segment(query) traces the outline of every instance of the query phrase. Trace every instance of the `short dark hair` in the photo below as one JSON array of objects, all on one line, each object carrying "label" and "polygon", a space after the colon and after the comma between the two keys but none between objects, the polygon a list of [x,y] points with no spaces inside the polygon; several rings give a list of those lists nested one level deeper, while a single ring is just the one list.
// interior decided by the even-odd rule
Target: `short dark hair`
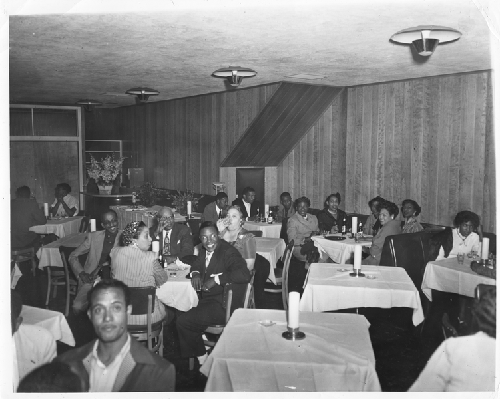
[{"label": "short dark hair", "polygon": [[121,246],[126,246],[131,245],[133,239],[137,239],[144,227],[147,227],[144,221],[134,221],[127,224],[124,228],[120,238],[120,242]]},{"label": "short dark hair", "polygon": [[496,286],[488,286],[483,296],[473,304],[472,313],[473,324],[478,330],[483,332],[493,338],[496,338]]},{"label": "short dark hair", "polygon": [[332,197],[336,197],[338,201],[339,205],[341,202],[341,196],[338,192],[334,194],[330,194],[326,199],[324,204],[326,208],[327,206],[328,208],[328,203]]},{"label": "short dark hair", "polygon": [[218,229],[215,223],[211,221],[204,221],[200,226],[199,231],[201,235],[201,233],[202,229],[209,228],[215,228],[215,229],[218,233]]},{"label": "short dark hair", "polygon": [[415,216],[418,216],[421,212],[421,208],[416,201],[415,201],[411,199],[406,199],[402,201],[401,212],[403,212],[403,207],[408,203],[410,203],[412,205],[416,212],[415,211]]},{"label": "short dark hair", "polygon": [[386,201],[385,199],[379,196],[372,198],[368,203],[369,207],[371,208],[374,202],[378,202],[379,204],[379,206],[382,202]]},{"label": "short dark hair", "polygon": [[310,201],[308,197],[302,196],[303,197],[297,198],[294,202],[295,208],[298,208],[298,204],[302,202],[305,202],[309,208],[310,206]]},{"label": "short dark hair", "polygon": [[288,192],[284,192],[280,194],[280,202],[284,197],[289,196],[291,199],[291,194]]},{"label": "short dark hair", "polygon": [[480,224],[480,220],[479,216],[475,213],[471,211],[460,211],[462,212],[458,212],[454,219],[454,226],[458,228],[461,224],[466,223],[470,221],[473,225],[474,229],[477,229]]},{"label": "short dark hair", "polygon": [[79,375],[73,371],[69,364],[58,361],[53,361],[55,362],[47,363],[31,371],[21,380],[17,389],[17,392],[27,393],[46,392],[83,392],[84,390],[85,383]]},{"label": "short dark hair", "polygon": [[94,293],[100,290],[104,290],[108,289],[113,288],[121,289],[123,291],[125,298],[125,302],[127,306],[131,304],[131,297],[129,288],[126,284],[119,280],[113,279],[103,279],[93,286],[87,294],[87,297],[89,305],[89,310],[92,305],[92,297]]},{"label": "short dark hair", "polygon": [[255,189],[251,187],[248,186],[243,189],[242,195],[245,195],[251,192],[255,192]]},{"label": "short dark hair", "polygon": [[107,210],[101,213],[101,222],[105,220],[104,219],[105,215],[110,213],[115,215],[116,218],[118,218],[117,212],[112,209],[107,209]]},{"label": "short dark hair", "polygon": [[71,191],[71,186],[69,184],[65,183],[61,183],[56,186],[59,187],[63,189],[69,194]]},{"label": "short dark hair", "polygon": [[379,210],[386,209],[389,213],[392,216],[396,217],[399,213],[399,209],[396,204],[390,201],[386,200],[384,200],[380,205]]},{"label": "short dark hair", "polygon": [[27,186],[22,186],[16,189],[16,198],[30,198],[31,194],[31,191],[29,187]]},{"label": "short dark hair", "polygon": [[223,198],[228,198],[228,195],[224,192],[218,192],[215,198],[217,200],[219,200]]}]

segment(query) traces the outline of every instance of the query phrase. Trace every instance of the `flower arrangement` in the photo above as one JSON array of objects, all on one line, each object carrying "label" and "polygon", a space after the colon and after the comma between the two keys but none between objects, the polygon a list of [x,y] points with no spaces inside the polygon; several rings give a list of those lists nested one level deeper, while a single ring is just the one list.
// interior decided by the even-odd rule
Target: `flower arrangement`
[{"label": "flower arrangement", "polygon": [[90,178],[93,178],[96,182],[98,184],[112,185],[113,182],[116,178],[121,172],[123,162],[126,157],[115,158],[109,155],[107,156],[99,162],[91,155],[91,165],[87,168],[87,172]]},{"label": "flower arrangement", "polygon": [[171,194],[170,197],[172,204],[176,209],[179,213],[184,215],[187,214],[187,201],[191,201],[193,211],[196,207],[199,199],[203,197],[203,195],[199,198],[194,198],[194,191],[186,189],[186,191],[182,194],[177,190],[177,194]]},{"label": "flower arrangement", "polygon": [[142,204],[147,207],[153,206],[156,203],[159,191],[154,183],[150,182],[146,182],[140,186],[137,192],[137,195]]}]

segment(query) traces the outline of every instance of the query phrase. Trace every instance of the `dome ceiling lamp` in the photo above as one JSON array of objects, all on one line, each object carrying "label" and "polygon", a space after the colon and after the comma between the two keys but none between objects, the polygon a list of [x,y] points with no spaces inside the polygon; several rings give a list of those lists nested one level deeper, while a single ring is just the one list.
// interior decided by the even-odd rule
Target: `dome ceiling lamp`
[{"label": "dome ceiling lamp", "polygon": [[148,101],[148,100],[150,96],[155,96],[159,95],[160,92],[154,89],[143,87],[136,87],[138,88],[133,88],[126,91],[126,94],[133,95],[137,96],[137,101],[140,103]]},{"label": "dome ceiling lamp", "polygon": [[227,80],[228,84],[232,87],[238,87],[240,84],[243,78],[250,78],[256,76],[257,72],[252,69],[238,66],[230,66],[226,68],[221,68],[213,72],[211,76],[218,78],[223,78]]},{"label": "dome ceiling lamp", "polygon": [[418,54],[424,57],[428,57],[433,53],[437,46],[439,44],[458,40],[462,34],[456,29],[446,27],[433,25],[418,25],[420,26],[404,29],[391,36],[391,41],[403,44],[412,44]]},{"label": "dome ceiling lamp", "polygon": [[91,112],[94,108],[96,106],[101,106],[103,103],[99,101],[90,99],[81,99],[76,102],[77,105],[81,105],[86,111]]}]

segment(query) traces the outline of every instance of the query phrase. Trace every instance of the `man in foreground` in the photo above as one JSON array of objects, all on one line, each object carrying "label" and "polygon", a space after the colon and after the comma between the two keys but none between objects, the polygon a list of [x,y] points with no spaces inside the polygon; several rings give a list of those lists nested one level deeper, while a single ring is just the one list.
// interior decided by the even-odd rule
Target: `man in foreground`
[{"label": "man in foreground", "polygon": [[88,379],[90,392],[138,392],[142,391],[157,392],[175,391],[175,367],[166,360],[150,352],[142,345],[129,335],[127,327],[128,317],[132,311],[128,287],[119,280],[101,280],[88,293],[90,307],[88,311],[88,315],[93,325],[98,338],[84,346],[67,352],[54,360],[67,363]]}]

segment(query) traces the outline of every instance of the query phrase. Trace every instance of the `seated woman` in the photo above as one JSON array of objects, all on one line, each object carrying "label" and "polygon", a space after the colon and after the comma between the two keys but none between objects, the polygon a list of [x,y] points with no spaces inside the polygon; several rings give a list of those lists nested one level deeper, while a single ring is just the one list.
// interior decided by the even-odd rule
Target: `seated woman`
[{"label": "seated woman", "polygon": [[310,205],[310,200],[306,197],[303,197],[296,199],[295,204],[296,213],[289,218],[287,232],[289,241],[294,240],[293,256],[297,259],[305,262],[307,259],[307,254],[314,246],[310,238],[311,236],[319,231],[318,220],[314,215],[308,213]]},{"label": "seated woman", "polygon": [[459,253],[468,254],[471,250],[480,251],[480,237],[476,232],[480,226],[480,220],[478,215],[470,211],[461,211],[454,217],[454,228],[445,230],[437,234],[431,238],[430,247],[430,260],[438,260],[450,257],[455,257]]},{"label": "seated woman", "polygon": [[[143,221],[138,222],[136,221],[128,224],[123,231],[121,238],[121,242],[122,246],[113,248],[110,253],[111,261],[111,273],[112,277],[123,282],[130,287],[145,287],[154,286],[158,287],[165,283],[168,279],[168,274],[167,270],[162,268],[154,253],[148,250],[152,241],[149,234],[149,230]],[[174,315],[156,298],[154,311],[152,319],[152,323],[160,321],[168,314],[170,322]],[[143,325],[147,323],[146,314],[142,315],[130,315],[128,318],[128,325]]]},{"label": "seated woman", "polygon": [[400,221],[396,220],[395,219],[399,212],[398,206],[390,201],[385,201],[380,204],[379,222],[380,220],[381,227],[375,236],[372,241],[372,245],[369,249],[369,255],[363,262],[363,264],[370,265],[379,265],[383,246],[386,238],[391,235],[401,234],[401,230]]},{"label": "seated woman", "polygon": [[336,233],[341,232],[344,224],[346,225],[346,232],[350,227],[350,218],[348,222],[347,214],[343,210],[339,209],[341,198],[340,194],[338,193],[328,195],[325,201],[325,208],[318,213],[317,216],[319,228],[320,232],[327,231],[331,233]]},{"label": "seated woman", "polygon": [[422,225],[418,222],[416,218],[421,212],[421,208],[416,201],[409,199],[405,199],[402,203],[401,211],[404,219],[404,224],[402,227],[402,233],[414,233],[423,230]]},{"label": "seated woman", "polygon": [[380,210],[380,204],[385,201],[382,197],[378,196],[369,201],[368,204],[372,212],[367,219],[363,227],[363,233],[366,235],[375,235],[381,227],[380,222],[378,217]]},{"label": "seated woman", "polygon": [[264,290],[264,286],[270,271],[270,265],[268,261],[256,253],[256,241],[254,236],[242,227],[244,223],[242,213],[238,206],[233,206],[228,209],[226,218],[217,220],[217,226],[219,233],[219,237],[223,239],[234,246],[245,260],[250,271],[255,268],[254,283],[254,299],[257,308],[264,308],[263,300]]}]

